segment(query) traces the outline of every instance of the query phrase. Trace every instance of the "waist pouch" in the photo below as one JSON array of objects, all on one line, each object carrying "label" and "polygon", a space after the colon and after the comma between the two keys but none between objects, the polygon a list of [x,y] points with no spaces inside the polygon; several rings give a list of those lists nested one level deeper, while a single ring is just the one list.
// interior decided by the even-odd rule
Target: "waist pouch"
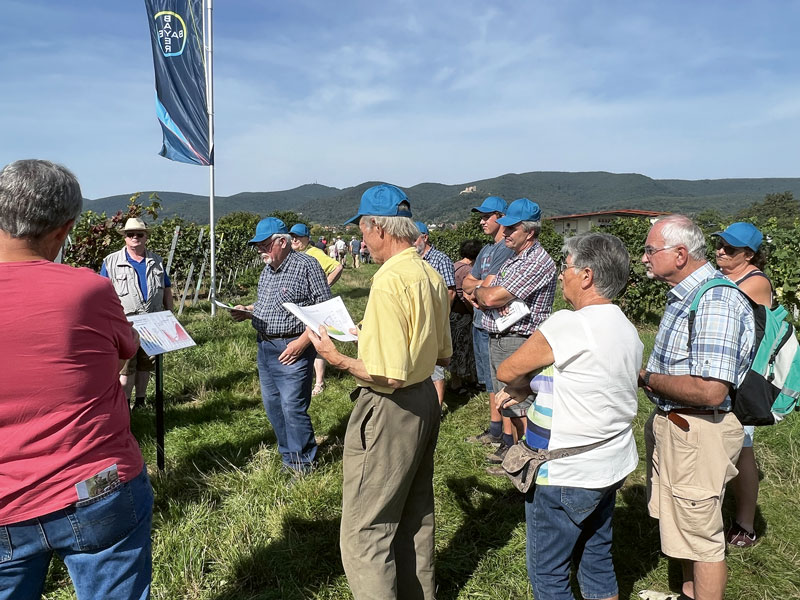
[{"label": "waist pouch", "polygon": [[590,444],[574,447],[550,450],[532,448],[523,439],[509,448],[503,461],[502,466],[511,482],[520,491],[526,494],[535,481],[539,469],[546,461],[577,455],[598,448],[625,433],[630,428],[626,428],[610,438]]}]

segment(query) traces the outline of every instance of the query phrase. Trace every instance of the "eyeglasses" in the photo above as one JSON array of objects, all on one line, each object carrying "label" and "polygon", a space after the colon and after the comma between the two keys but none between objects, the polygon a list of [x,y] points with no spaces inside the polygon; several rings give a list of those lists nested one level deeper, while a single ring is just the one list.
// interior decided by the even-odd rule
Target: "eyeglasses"
[{"label": "eyeglasses", "polygon": [[277,240],[279,238],[273,238],[268,242],[264,241],[254,244],[255,247],[259,252],[268,253],[271,249],[273,245]]},{"label": "eyeglasses", "polygon": [[130,232],[126,232],[126,237],[131,238],[141,238],[146,236],[146,232],[134,231],[128,231]]},{"label": "eyeglasses", "polygon": [[678,247],[678,245],[670,245],[659,248],[647,245],[644,248],[644,252],[648,257],[653,255],[664,250],[670,249]]},{"label": "eyeglasses", "polygon": [[567,268],[579,268],[578,266],[573,264],[568,264],[565,260],[560,263],[559,268],[559,274],[563,274],[565,272]]},{"label": "eyeglasses", "polygon": [[743,248],[734,247],[726,243],[720,239],[716,243],[716,250],[723,250],[726,255],[732,256],[739,252],[743,250]]}]

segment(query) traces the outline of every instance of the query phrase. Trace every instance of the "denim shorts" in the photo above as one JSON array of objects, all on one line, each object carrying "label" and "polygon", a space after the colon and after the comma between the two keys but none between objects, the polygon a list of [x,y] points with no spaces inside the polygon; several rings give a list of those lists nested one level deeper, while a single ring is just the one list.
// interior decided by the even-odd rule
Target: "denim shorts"
[{"label": "denim shorts", "polygon": [[151,557],[151,529],[153,502],[153,491],[145,468],[138,476],[96,497],[78,502],[64,509],[21,522],[0,526],[0,600],[41,598],[52,553],[59,555],[65,563],[79,599],[102,598],[149,599],[152,568]]},{"label": "denim shorts", "polygon": [[612,537],[612,518],[616,493],[624,479],[606,488],[594,489],[560,486],[536,486],[526,496],[527,556],[527,569],[536,600],[575,600],[569,583],[572,556],[580,556],[580,562],[577,566],[577,576],[582,596],[586,599],[608,598],[617,595],[618,588],[611,555]]}]

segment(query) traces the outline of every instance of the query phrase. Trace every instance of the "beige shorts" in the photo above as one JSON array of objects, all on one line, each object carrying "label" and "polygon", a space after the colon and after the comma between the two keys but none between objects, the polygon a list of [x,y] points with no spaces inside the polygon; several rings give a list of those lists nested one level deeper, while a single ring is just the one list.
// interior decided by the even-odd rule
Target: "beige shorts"
[{"label": "beige shorts", "polygon": [[743,432],[741,424],[732,413],[719,412],[716,416],[681,414],[689,425],[689,431],[685,431],[667,418],[666,413],[656,409],[646,424],[645,435],[647,454],[647,486],[649,515],[658,519],[662,552],[670,557],[701,562],[717,562],[725,559],[725,541],[721,508],[726,485],[738,472],[735,465],[742,446]]},{"label": "beige shorts", "polygon": [[146,354],[146,353],[140,346],[135,355],[124,363],[120,371],[120,375],[130,376],[136,373],[134,372],[146,372],[153,371],[155,366],[154,359]]}]

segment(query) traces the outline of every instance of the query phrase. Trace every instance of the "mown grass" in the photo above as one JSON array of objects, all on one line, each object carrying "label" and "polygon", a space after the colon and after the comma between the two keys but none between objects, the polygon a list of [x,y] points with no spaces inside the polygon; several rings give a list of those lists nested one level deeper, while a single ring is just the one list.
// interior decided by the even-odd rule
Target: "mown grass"
[{"label": "mown grass", "polygon": [[[338,536],[340,514],[342,441],[351,406],[352,378],[328,371],[325,392],[312,401],[311,417],[320,440],[320,470],[293,485],[281,471],[274,436],[262,406],[256,373],[254,332],[248,323],[234,323],[226,313],[210,319],[205,305],[187,310],[182,318],[198,346],[166,356],[165,369],[167,473],[151,472],[156,495],[153,533],[154,599],[254,600],[351,598],[339,559]],[[525,568],[525,532],[523,499],[505,480],[486,475],[483,450],[463,440],[485,427],[488,402],[485,394],[468,397],[449,395],[436,455],[435,489],[438,598],[442,600],[532,598]],[[729,553],[730,576],[726,598],[746,600],[800,598],[800,472],[800,417],[796,416],[781,425],[757,430],[755,449],[763,475],[756,530],[764,538],[755,548]],[[651,407],[642,395],[635,426],[641,461],[617,498],[614,553],[621,598],[634,598],[640,589],[677,590],[680,569],[660,554],[657,524],[646,515],[642,429]],[[343,296],[356,322],[362,317],[374,265],[357,270],[347,269],[332,291]],[[155,464],[154,412],[148,409],[133,414],[132,427],[150,467]],[[74,598],[63,564],[54,560],[45,597],[52,599]],[[646,357],[651,351],[655,329],[641,328]],[[729,497],[725,505],[726,519],[731,520],[734,508]],[[352,353],[353,345],[341,346]]]}]

